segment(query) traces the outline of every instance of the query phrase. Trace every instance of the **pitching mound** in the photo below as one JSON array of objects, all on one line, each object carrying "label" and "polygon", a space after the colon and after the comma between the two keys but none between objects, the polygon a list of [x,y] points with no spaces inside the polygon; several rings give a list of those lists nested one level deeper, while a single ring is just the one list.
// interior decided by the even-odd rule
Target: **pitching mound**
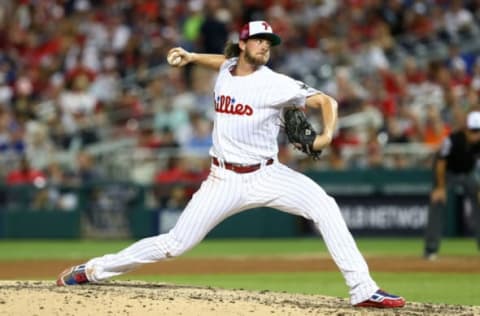
[{"label": "pitching mound", "polygon": [[183,315],[187,316],[220,315],[288,315],[292,316],[319,315],[383,315],[480,315],[480,307],[448,305],[438,305],[411,303],[401,310],[354,309],[349,305],[347,300],[323,296],[237,290],[230,290],[138,282],[109,282],[105,284],[70,287],[56,287],[52,281],[0,281],[0,315],[28,315],[49,316],[60,315],[64,316],[93,315]]}]

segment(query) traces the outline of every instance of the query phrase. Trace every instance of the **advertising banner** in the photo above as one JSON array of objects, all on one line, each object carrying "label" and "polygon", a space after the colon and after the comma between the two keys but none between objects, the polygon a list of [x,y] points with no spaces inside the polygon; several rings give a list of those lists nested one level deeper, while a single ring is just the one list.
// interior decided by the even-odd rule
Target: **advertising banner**
[{"label": "advertising banner", "polygon": [[357,235],[414,236],[418,236],[422,235],[427,222],[428,208],[428,195],[407,195],[393,196],[373,194],[368,196],[342,196],[337,198],[342,214],[352,234]]}]

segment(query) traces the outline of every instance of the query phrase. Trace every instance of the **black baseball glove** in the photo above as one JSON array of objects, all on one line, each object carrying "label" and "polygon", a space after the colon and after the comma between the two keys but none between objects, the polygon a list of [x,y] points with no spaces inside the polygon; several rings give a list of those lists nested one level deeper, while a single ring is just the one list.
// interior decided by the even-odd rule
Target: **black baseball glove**
[{"label": "black baseball glove", "polygon": [[311,124],[308,120],[304,112],[297,108],[289,108],[284,111],[284,124],[285,132],[287,136],[289,141],[297,148],[309,156],[316,160],[320,158],[321,150],[313,150],[313,144],[317,134]]}]

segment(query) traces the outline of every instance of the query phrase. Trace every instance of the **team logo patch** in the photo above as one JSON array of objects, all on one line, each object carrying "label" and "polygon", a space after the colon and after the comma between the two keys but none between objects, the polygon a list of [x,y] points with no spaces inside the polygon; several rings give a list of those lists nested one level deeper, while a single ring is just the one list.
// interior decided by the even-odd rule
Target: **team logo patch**
[{"label": "team logo patch", "polygon": [[247,104],[236,103],[235,98],[229,96],[221,95],[216,97],[214,101],[215,111],[221,113],[231,114],[236,115],[245,115],[250,116],[253,114],[253,110],[251,106]]}]

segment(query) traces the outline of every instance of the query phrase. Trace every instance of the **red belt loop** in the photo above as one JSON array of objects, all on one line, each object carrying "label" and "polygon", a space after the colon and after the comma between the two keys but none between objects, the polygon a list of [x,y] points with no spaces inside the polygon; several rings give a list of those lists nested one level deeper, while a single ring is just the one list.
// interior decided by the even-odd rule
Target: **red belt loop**
[{"label": "red belt loop", "polygon": [[[261,163],[252,165],[245,165],[226,162],[223,163],[225,169],[233,171],[237,173],[248,173],[253,172],[261,168],[262,164]],[[219,160],[215,157],[212,158],[212,163],[217,166],[221,166]],[[274,159],[271,158],[266,161],[265,165],[267,166],[273,164],[274,160]]]}]

